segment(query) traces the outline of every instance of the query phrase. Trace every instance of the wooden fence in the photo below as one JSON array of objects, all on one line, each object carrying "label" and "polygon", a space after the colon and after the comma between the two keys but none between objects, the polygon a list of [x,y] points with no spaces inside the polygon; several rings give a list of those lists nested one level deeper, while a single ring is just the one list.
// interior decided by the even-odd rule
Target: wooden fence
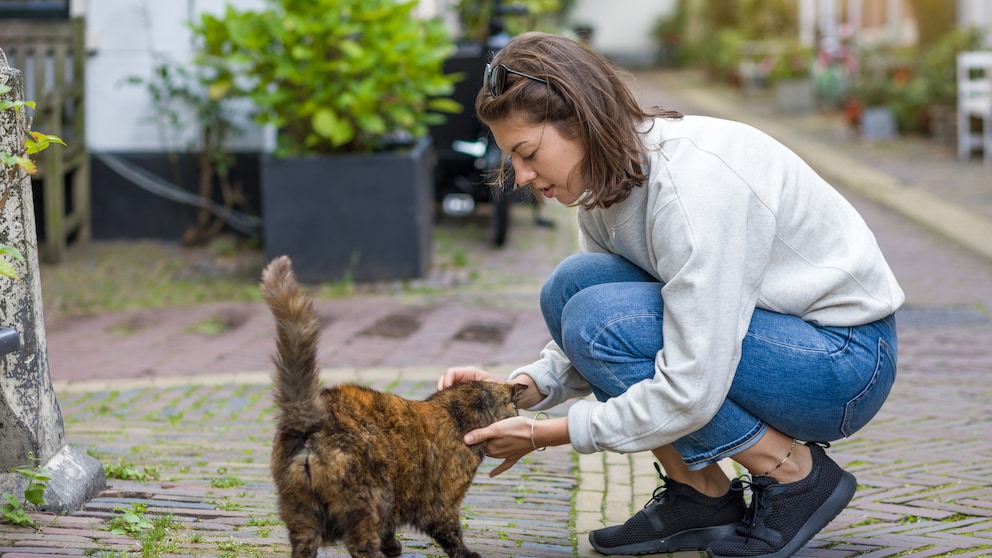
[{"label": "wooden fence", "polygon": [[26,99],[36,101],[32,129],[61,137],[68,147],[54,146],[40,155],[38,172],[33,179],[43,185],[40,192],[42,210],[38,219],[40,245],[39,254],[46,262],[59,262],[64,257],[69,240],[86,241],[90,235],[90,174],[88,156],[85,144],[85,25],[82,17],[64,21],[0,20],[0,47],[6,54],[10,65],[24,72]]}]

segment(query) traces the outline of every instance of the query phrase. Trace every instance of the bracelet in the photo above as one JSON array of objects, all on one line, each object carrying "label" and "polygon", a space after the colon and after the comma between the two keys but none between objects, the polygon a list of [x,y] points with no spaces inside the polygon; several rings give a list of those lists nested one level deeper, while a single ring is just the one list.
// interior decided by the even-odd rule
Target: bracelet
[{"label": "bracelet", "polygon": [[546,448],[546,446],[538,447],[536,444],[534,436],[534,428],[537,420],[542,414],[547,418],[547,414],[543,411],[539,411],[532,417],[531,430],[531,439],[532,445],[535,451],[544,451]]},{"label": "bracelet", "polygon": [[767,471],[758,476],[766,476],[778,469],[791,458],[794,449],[797,443],[797,439],[793,439],[789,449],[785,457],[776,465]]}]

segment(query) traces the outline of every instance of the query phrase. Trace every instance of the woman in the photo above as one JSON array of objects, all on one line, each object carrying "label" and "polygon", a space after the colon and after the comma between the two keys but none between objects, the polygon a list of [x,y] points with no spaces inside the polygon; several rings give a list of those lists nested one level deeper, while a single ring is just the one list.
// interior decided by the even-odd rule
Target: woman
[{"label": "woman", "polygon": [[[705,548],[712,557],[790,557],[849,504],[857,481],[824,453],[827,442],[851,435],[876,415],[894,382],[897,346],[893,314],[905,298],[866,224],[852,207],[794,153],[765,134],[740,123],[639,107],[618,71],[602,57],[566,38],[533,32],[516,38],[491,59],[475,108],[511,161],[514,182],[577,209],[581,252],[562,261],[541,289],[541,308],[552,338],[538,361],[514,371],[506,381],[474,367],[449,368],[437,383],[439,388],[470,380],[521,382],[530,386],[520,406],[538,410],[593,393],[598,401],[580,400],[570,407],[566,417],[538,421],[518,416],[466,434],[466,444],[485,443],[487,455],[505,460],[491,474],[502,473],[531,450],[568,443],[581,453],[652,451],[664,468],[663,486],[645,508],[623,524],[591,532],[591,545],[605,554],[641,554]],[[716,463],[727,457],[749,470],[750,479],[728,480]],[[743,490],[752,491],[750,507],[744,504]]]}]

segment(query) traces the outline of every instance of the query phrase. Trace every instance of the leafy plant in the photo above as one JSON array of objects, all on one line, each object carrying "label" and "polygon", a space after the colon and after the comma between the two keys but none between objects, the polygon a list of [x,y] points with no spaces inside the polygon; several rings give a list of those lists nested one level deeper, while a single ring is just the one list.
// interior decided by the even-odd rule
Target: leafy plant
[{"label": "leafy plant", "polygon": [[526,31],[545,29],[553,32],[566,17],[574,6],[576,0],[456,0],[452,5],[460,23],[462,39],[484,42],[490,37],[492,17],[502,17],[493,14],[503,8],[510,8],[511,13],[502,15],[504,28],[511,35],[516,35]]},{"label": "leafy plant", "polygon": [[905,49],[887,48],[883,46],[862,52],[859,63],[860,70],[851,96],[863,106],[886,106],[892,111],[902,132],[919,132],[925,129],[927,107],[937,105],[953,106],[956,102],[957,92],[956,59],[959,52],[979,48],[982,34],[976,29],[962,28],[950,31],[925,48]]},{"label": "leafy plant", "polygon": [[768,77],[771,82],[808,77],[811,72],[813,61],[813,49],[794,40],[786,40],[781,43],[780,48],[776,53]]},{"label": "leafy plant", "polygon": [[21,466],[13,468],[11,472],[19,475],[28,480],[28,485],[24,492],[24,502],[11,493],[3,493],[0,505],[0,517],[15,525],[35,527],[35,523],[33,518],[26,513],[26,508],[30,506],[38,507],[45,504],[44,493],[47,487],[47,482],[52,479],[50,470],[37,465],[38,459],[32,454],[28,458],[36,462],[35,466]]},{"label": "leafy plant", "polygon": [[[150,77],[129,76],[127,84],[144,86],[152,101],[153,118],[164,145],[170,146],[168,156],[173,182],[181,187],[183,182],[174,135],[186,126],[185,115],[192,113],[197,135],[197,145],[189,147],[196,157],[199,168],[197,192],[202,200],[213,200],[215,185],[223,202],[223,210],[229,210],[245,200],[240,186],[231,180],[231,172],[236,158],[224,147],[228,137],[239,130],[234,121],[234,109],[230,100],[217,95],[217,90],[211,87],[212,74],[202,67],[182,64],[161,55],[156,55]],[[199,206],[195,219],[183,233],[182,240],[185,245],[202,245],[217,237],[227,221],[223,213],[217,216],[204,204]]]},{"label": "leafy plant", "polygon": [[146,504],[136,502],[131,504],[131,508],[115,507],[114,511],[120,513],[120,515],[116,515],[108,522],[108,527],[112,534],[119,535],[126,535],[136,538],[143,532],[153,528],[153,523],[146,517],[147,508]]},{"label": "leafy plant", "polygon": [[140,469],[133,463],[118,457],[117,463],[104,464],[104,473],[107,478],[114,478],[124,480],[134,480],[139,481],[156,480],[160,478],[160,474],[157,468],[153,467],[144,467]]},{"label": "leafy plant", "polygon": [[246,483],[237,477],[230,475],[222,477],[214,478],[210,480],[210,486],[216,488],[232,488],[242,486]]},{"label": "leafy plant", "polygon": [[[2,183],[13,184],[19,171],[29,174],[37,173],[37,167],[32,157],[48,148],[52,144],[58,144],[65,145],[64,141],[58,137],[31,130],[29,121],[23,125],[21,132],[23,139],[20,150],[16,152],[0,151],[0,166],[4,170]],[[34,101],[0,99],[0,111],[12,110],[17,111],[36,108]],[[7,256],[24,263],[24,258],[18,249],[0,242],[0,255]],[[0,258],[0,275],[16,279],[19,277],[12,263],[4,258]],[[5,188],[0,198],[0,214],[1,216],[9,195],[9,188]],[[12,91],[9,85],[0,85],[0,97],[5,97]]]},{"label": "leafy plant", "polygon": [[[59,137],[31,130],[29,125],[22,129],[24,138],[21,151],[14,153],[0,150],[0,163],[10,171],[22,170],[29,174],[37,173],[37,167],[31,156],[45,150],[53,143],[65,145]],[[32,101],[0,99],[0,111],[7,110],[22,110],[26,108],[34,109],[36,104]],[[0,85],[0,95],[7,95],[11,90],[9,85]]]},{"label": "leafy plant", "polygon": [[954,105],[957,100],[957,55],[963,51],[974,50],[980,47],[983,34],[982,30],[975,28],[957,28],[944,35],[924,50],[918,58],[914,70],[916,86],[924,90],[925,102],[929,104],[937,104]]},{"label": "leafy plant", "polygon": [[239,10],[229,5],[221,16],[206,14],[192,27],[199,47],[195,62],[209,70],[213,98],[246,96],[255,104],[257,122],[274,126],[277,131],[277,155],[368,151],[389,148],[427,135],[429,126],[443,122],[443,114],[461,111],[461,106],[450,98],[456,76],[443,74],[442,63],[455,46],[440,20],[419,18],[412,13],[417,1],[375,0],[268,0],[266,10]]}]

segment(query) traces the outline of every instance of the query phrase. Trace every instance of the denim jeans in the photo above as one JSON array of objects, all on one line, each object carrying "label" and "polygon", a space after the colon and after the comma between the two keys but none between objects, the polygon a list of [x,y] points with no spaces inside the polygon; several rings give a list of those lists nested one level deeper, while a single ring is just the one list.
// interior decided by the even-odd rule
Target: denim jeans
[{"label": "denim jeans", "polygon": [[[828,442],[849,436],[866,424],[881,408],[895,379],[897,344],[894,316],[855,327],[821,327],[796,317],[756,308],[742,344],[741,357],[729,392],[716,416],[699,430],[674,442],[674,446],[691,469],[699,469],[744,450],[760,440],[769,426],[799,440]],[[611,254],[583,253],[567,257],[545,282],[541,294],[541,310],[552,337],[601,401],[622,394],[630,385],[655,376],[655,355],[663,347],[662,326],[664,305],[658,280],[624,258]]]}]

